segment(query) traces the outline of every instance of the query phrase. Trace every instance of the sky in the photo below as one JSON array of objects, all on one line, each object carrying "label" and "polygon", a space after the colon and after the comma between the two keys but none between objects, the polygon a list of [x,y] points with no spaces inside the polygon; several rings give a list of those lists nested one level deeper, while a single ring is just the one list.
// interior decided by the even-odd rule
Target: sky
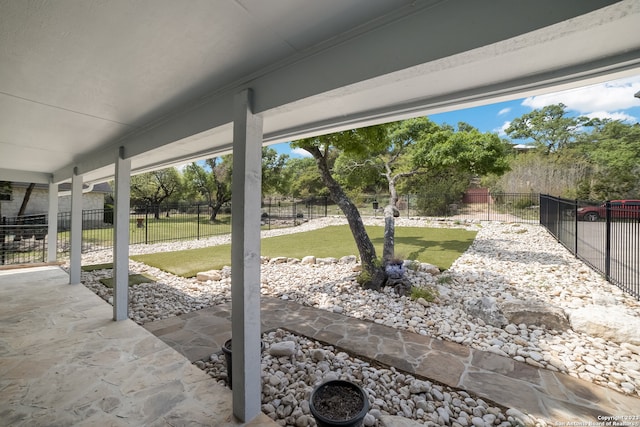
[{"label": "sky", "polygon": [[[465,122],[477,128],[483,132],[496,132],[502,137],[506,137],[505,130],[512,120],[532,111],[548,105],[562,103],[566,105],[566,110],[569,115],[605,118],[633,123],[640,123],[640,99],[633,96],[640,91],[640,75],[564,91],[460,110],[427,116],[438,124],[448,124],[454,126],[459,122]],[[309,154],[302,150],[292,150],[287,143],[283,143],[270,146],[280,153],[287,154],[291,157],[303,157]],[[524,141],[514,141],[514,143],[521,143]]]}]

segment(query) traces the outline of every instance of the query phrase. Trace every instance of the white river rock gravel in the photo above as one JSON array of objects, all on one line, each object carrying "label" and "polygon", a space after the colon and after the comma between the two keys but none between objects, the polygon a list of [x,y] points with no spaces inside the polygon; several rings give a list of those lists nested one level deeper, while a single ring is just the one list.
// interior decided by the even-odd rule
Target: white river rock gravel
[{"label": "white river rock gravel", "polygon": [[[467,314],[463,302],[489,296],[499,303],[513,299],[546,303],[559,307],[566,313],[604,300],[632,316],[640,317],[640,303],[609,283],[562,247],[545,229],[536,224],[437,221],[397,218],[396,226],[460,227],[479,232],[473,244],[446,272],[436,276],[421,270],[406,272],[413,286],[436,288],[439,294],[437,302],[413,301],[407,297],[398,297],[389,287],[380,292],[364,290],[356,283],[353,263],[310,264],[299,262],[270,262],[265,259],[262,265],[262,294],[311,306],[496,353],[538,367],[562,372],[636,397],[640,396],[640,346],[607,340],[571,330],[561,331],[549,330],[540,325],[511,324],[499,329]],[[504,412],[464,393],[425,382],[423,395],[406,392],[417,381],[393,369],[377,368],[303,338],[279,330],[264,338],[267,345],[284,340],[294,341],[298,349],[296,355],[289,358],[263,357],[263,411],[283,425],[305,426],[314,424],[308,410],[308,395],[313,385],[333,375],[353,378],[366,385],[373,405],[364,425],[381,425],[383,415],[400,415],[431,425],[469,426],[474,425],[512,425],[519,420],[525,424],[545,425],[545,421],[528,418],[515,408]],[[130,288],[130,317],[139,324],[181,314],[230,301],[230,268],[222,269],[219,280],[202,282],[178,277],[135,261],[130,261],[131,273],[147,273],[158,279],[157,283],[138,285]],[[202,240],[131,246],[130,255],[198,248],[231,242],[229,235]],[[263,231],[263,237],[304,231],[347,222],[342,218],[330,217],[311,221],[294,228]],[[111,269],[82,273],[82,282],[110,303],[112,292],[97,281],[112,275]],[[212,355],[211,360],[195,363],[223,382],[226,376],[222,356]],[[83,254],[83,265],[111,262],[112,250]],[[382,219],[364,219],[367,224],[383,225]],[[296,372],[305,373],[302,379]]]}]

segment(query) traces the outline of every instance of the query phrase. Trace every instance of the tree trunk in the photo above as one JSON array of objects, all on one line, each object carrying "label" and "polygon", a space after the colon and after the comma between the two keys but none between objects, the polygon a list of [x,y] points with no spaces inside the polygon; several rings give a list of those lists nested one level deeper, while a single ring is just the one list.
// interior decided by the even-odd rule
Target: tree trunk
[{"label": "tree trunk", "polygon": [[215,221],[220,208],[219,206],[215,205],[211,204],[213,205],[210,205],[211,211],[210,219],[209,220],[210,222],[214,222]]},{"label": "tree trunk", "polygon": [[390,205],[385,207],[384,211],[385,227],[384,232],[383,255],[383,263],[385,267],[394,257],[395,224],[394,211],[394,207]]},{"label": "tree trunk", "polygon": [[311,152],[315,159],[323,181],[327,187],[332,198],[340,208],[345,215],[359,252],[363,269],[369,276],[369,280],[363,284],[365,288],[369,289],[380,290],[386,279],[386,274],[383,267],[377,258],[375,249],[367,233],[357,207],[352,203],[339,184],[333,179],[325,158],[320,151],[320,150],[314,147]]},{"label": "tree trunk", "polygon": [[396,178],[391,178],[389,173],[386,174],[388,181],[390,196],[389,204],[384,208],[385,228],[384,232],[383,255],[383,263],[385,267],[388,264],[390,260],[394,258],[395,230],[395,217],[399,217],[399,211],[397,207],[398,196],[395,184]]},{"label": "tree trunk", "polygon": [[25,189],[25,194],[23,198],[23,200],[18,213],[18,217],[20,217],[24,215],[26,210],[26,208],[33,190],[35,186],[35,183],[30,183],[26,190]]}]

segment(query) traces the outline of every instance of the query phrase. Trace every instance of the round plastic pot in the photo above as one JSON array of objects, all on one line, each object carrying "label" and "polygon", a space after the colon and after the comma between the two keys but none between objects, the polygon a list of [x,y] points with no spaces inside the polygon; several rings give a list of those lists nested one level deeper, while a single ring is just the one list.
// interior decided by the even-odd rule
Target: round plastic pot
[{"label": "round plastic pot", "polygon": [[[341,380],[331,380],[320,385],[312,391],[309,402],[311,412],[316,421],[317,427],[357,427],[361,426],[364,418],[368,412],[369,408],[369,403],[368,398],[364,390],[359,386],[349,381]],[[327,409],[332,405],[330,404],[325,404],[321,401],[324,396],[328,400],[337,400],[344,404],[344,398],[348,399],[350,396],[335,399],[342,394],[340,389],[354,391],[357,397],[354,397],[360,405],[359,411],[351,415],[347,418],[341,418]],[[352,396],[354,393],[347,393]]]},{"label": "round plastic pot", "polygon": [[[231,390],[232,388],[232,340],[230,339],[223,344],[222,349],[225,358],[227,371],[228,385]],[[263,341],[261,341],[261,352],[264,351],[265,345]]]}]

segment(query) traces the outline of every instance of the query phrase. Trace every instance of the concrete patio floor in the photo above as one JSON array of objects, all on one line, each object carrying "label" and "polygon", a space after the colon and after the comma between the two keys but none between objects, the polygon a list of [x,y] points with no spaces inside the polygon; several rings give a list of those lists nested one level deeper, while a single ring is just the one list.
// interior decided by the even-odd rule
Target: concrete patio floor
[{"label": "concrete patio floor", "polygon": [[25,269],[0,271],[0,426],[234,426],[269,427],[277,425],[263,413],[247,424],[238,421],[232,416],[232,391],[219,385],[204,372],[191,364],[189,360],[131,320],[112,321],[112,307],[82,285],[68,285],[68,275],[58,267],[38,267]]}]

